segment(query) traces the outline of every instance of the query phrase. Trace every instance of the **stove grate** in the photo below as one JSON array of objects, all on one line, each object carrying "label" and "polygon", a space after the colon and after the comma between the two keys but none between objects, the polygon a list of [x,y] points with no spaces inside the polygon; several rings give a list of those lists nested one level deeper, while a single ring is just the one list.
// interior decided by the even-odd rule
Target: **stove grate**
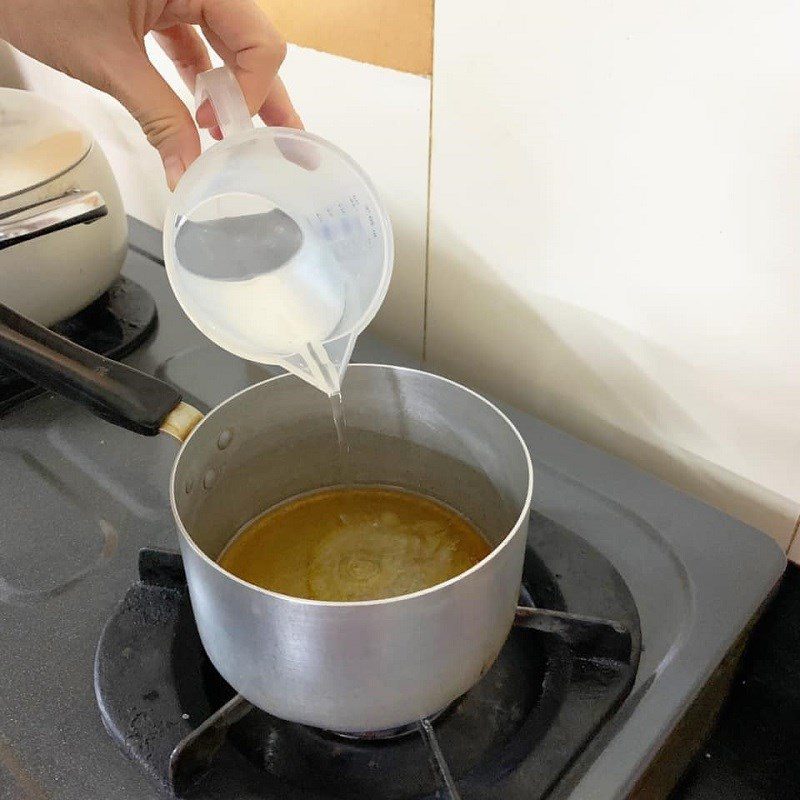
[{"label": "stove grate", "polygon": [[[630,632],[622,625],[613,621],[539,609],[521,605],[517,610],[514,626],[562,637],[576,654],[625,664],[630,662],[632,655],[632,640]],[[226,739],[228,730],[256,708],[238,693],[177,744],[169,758],[169,786],[176,796],[183,796],[213,764],[214,759]],[[461,800],[461,796],[435,733],[434,722],[447,710],[443,711],[398,730],[352,734],[331,733],[337,736],[361,741],[378,742],[387,741],[415,732],[420,734],[428,750],[428,758],[436,775],[444,800]]]}]

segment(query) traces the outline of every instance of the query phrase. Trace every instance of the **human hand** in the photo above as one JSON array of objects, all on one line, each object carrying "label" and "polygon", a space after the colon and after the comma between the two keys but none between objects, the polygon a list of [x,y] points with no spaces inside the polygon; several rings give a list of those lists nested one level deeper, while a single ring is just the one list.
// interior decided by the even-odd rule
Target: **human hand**
[{"label": "human hand", "polygon": [[[160,152],[169,186],[173,189],[181,175],[200,152],[199,134],[190,113],[147,58],[144,43],[145,34],[152,31],[157,42],[175,64],[183,80],[193,92],[196,75],[211,68],[208,52],[194,25],[199,24],[208,42],[236,75],[251,114],[259,114],[266,124],[302,128],[301,122],[277,73],[286,53],[286,44],[254,0],[0,0],[0,37],[32,57],[108,93],[118,99],[138,121],[151,144]],[[207,104],[199,110],[197,123],[220,138],[213,112]]]}]

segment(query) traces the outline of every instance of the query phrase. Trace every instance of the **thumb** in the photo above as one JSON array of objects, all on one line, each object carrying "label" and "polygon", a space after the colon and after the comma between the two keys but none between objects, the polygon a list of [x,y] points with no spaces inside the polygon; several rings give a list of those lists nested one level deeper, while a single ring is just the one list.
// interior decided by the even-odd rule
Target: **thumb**
[{"label": "thumb", "polygon": [[169,188],[173,190],[182,174],[200,153],[199,135],[193,119],[188,109],[149,61],[143,52],[140,57],[134,58],[129,66],[121,75],[122,80],[114,94],[139,123],[148,140],[158,151],[162,160]]}]

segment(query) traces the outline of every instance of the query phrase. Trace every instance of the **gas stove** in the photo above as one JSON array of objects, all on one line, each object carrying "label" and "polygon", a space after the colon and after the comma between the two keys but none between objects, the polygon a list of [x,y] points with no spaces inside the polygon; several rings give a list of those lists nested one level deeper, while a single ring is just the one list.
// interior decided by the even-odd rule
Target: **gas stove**
[{"label": "gas stove", "polygon": [[[203,656],[187,600],[166,491],[175,445],[166,437],[146,440],[118,429],[47,393],[6,408],[0,420],[0,467],[6,498],[0,562],[0,799],[192,797],[311,798],[561,798],[664,798],[698,746],[724,696],[746,633],[783,573],[785,556],[768,537],[527,415],[505,408],[530,446],[535,469],[534,505],[518,623],[495,666],[473,690],[439,716],[391,739],[354,740],[277,720],[237,699]],[[272,372],[234,358],[208,343],[183,315],[169,290],[160,257],[160,234],[132,220],[131,248],[123,274],[156,302],[158,329],[125,360],[177,385],[191,403],[206,409]],[[365,333],[352,360],[419,366]]]},{"label": "gas stove", "polygon": [[[523,587],[514,630],[492,668],[468,693],[433,717],[399,729],[342,735],[284,721],[252,707],[223,681],[203,652],[191,610],[179,555],[142,549],[139,560],[139,580],[131,587],[102,632],[95,662],[95,690],[105,726],[124,752],[144,769],[167,795],[204,800],[228,796],[258,800],[357,798],[361,800],[438,797],[442,800],[545,797],[621,703],[634,682],[641,644],[638,616],[632,597],[613,566],[579,538],[534,512],[530,528]],[[577,616],[564,610],[591,597],[606,618]],[[547,562],[537,556],[542,540],[559,541],[557,553],[545,547]]]}]

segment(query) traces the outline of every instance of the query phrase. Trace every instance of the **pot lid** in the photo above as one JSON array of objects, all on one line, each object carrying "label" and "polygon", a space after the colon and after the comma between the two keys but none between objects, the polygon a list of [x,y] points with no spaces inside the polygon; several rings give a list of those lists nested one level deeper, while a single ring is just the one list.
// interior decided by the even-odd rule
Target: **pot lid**
[{"label": "pot lid", "polygon": [[47,182],[75,166],[89,152],[93,138],[66,112],[31,92],[12,89],[0,88],[0,199],[15,195]]}]

